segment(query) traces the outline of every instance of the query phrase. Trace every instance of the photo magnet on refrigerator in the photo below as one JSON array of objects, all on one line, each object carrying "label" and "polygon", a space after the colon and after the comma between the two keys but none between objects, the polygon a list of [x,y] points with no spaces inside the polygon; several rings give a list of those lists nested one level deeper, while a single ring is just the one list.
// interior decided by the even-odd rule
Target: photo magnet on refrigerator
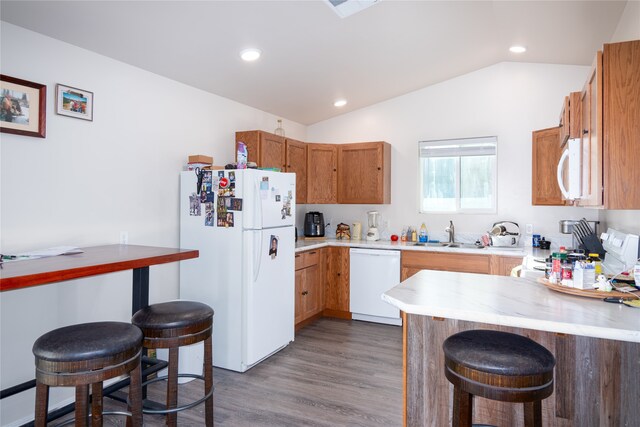
[{"label": "photo magnet on refrigerator", "polygon": [[271,259],[275,259],[277,256],[278,244],[278,240],[279,240],[278,236],[272,235],[270,237],[270,242],[268,254],[269,255]]},{"label": "photo magnet on refrigerator", "polygon": [[190,216],[201,216],[201,203],[200,196],[199,196],[194,192],[189,196]]},{"label": "photo magnet on refrigerator", "polygon": [[231,205],[230,210],[237,211],[242,211],[242,206],[243,202],[242,198],[230,198],[230,201]]},{"label": "photo magnet on refrigerator", "polygon": [[213,227],[214,225],[214,218],[213,203],[205,203],[205,226],[209,226]]},{"label": "photo magnet on refrigerator", "polygon": [[231,228],[229,227],[234,227],[234,216],[233,212],[227,212],[221,215],[219,211],[218,216],[217,225],[220,227]]}]

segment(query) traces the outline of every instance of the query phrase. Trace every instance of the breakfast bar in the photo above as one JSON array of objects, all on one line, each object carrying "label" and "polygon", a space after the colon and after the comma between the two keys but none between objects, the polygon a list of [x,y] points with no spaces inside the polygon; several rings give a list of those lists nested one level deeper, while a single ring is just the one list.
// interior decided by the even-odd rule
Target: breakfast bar
[{"label": "breakfast bar", "polygon": [[[542,403],[544,425],[559,426],[639,425],[637,398],[640,394],[640,310],[599,300],[557,293],[530,279],[476,274],[423,270],[383,294],[383,299],[405,312],[404,337],[404,362],[405,426],[441,426],[451,424],[452,388],[444,375],[443,341],[452,334],[471,329],[488,329],[510,332],[529,337],[551,351],[556,359],[555,392]],[[478,398],[474,402],[474,423],[515,426],[522,422],[522,406]]]},{"label": "breakfast bar", "polygon": [[[131,310],[132,314],[149,305],[149,266],[175,262],[196,258],[200,255],[198,250],[131,245],[105,245],[84,248],[78,253],[4,263],[0,271],[0,292],[19,292],[23,289],[77,279],[128,270],[132,270],[132,287]],[[5,388],[0,391],[0,399],[5,399],[35,387],[35,379]],[[66,413],[73,409],[73,404],[51,411],[49,419],[53,419]],[[145,358],[142,360],[150,364],[157,363],[147,373],[155,372],[165,367],[165,362],[155,363]],[[105,389],[105,395],[121,387],[121,382]],[[17,322],[17,328],[21,327]]]}]

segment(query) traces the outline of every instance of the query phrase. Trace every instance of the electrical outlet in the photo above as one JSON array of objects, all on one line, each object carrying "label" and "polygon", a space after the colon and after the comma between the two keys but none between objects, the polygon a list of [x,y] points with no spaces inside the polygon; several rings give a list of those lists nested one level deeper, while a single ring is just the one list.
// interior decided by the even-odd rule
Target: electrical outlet
[{"label": "electrical outlet", "polygon": [[128,244],[128,232],[126,231],[121,231],[120,234],[120,244]]},{"label": "electrical outlet", "polygon": [[530,235],[533,234],[533,225],[531,224],[526,224],[525,230],[526,228],[526,234]]}]

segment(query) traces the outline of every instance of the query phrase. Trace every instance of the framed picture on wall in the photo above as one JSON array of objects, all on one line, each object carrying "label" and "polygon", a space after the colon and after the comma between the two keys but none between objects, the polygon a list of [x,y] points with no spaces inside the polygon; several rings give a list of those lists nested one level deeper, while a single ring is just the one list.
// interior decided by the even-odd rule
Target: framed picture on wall
[{"label": "framed picture on wall", "polygon": [[56,113],[62,115],[92,121],[93,119],[93,93],[88,91],[60,84],[56,84]]},{"label": "framed picture on wall", "polygon": [[46,134],[46,85],[32,82],[0,74],[0,131],[6,133],[45,138]]}]

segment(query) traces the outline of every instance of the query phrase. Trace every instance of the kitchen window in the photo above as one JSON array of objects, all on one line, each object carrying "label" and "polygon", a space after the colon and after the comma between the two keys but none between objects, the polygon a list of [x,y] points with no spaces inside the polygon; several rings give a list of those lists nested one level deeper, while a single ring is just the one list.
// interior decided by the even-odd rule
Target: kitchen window
[{"label": "kitchen window", "polygon": [[419,142],[420,185],[420,213],[496,213],[496,168],[497,136],[472,138],[426,141]]}]

